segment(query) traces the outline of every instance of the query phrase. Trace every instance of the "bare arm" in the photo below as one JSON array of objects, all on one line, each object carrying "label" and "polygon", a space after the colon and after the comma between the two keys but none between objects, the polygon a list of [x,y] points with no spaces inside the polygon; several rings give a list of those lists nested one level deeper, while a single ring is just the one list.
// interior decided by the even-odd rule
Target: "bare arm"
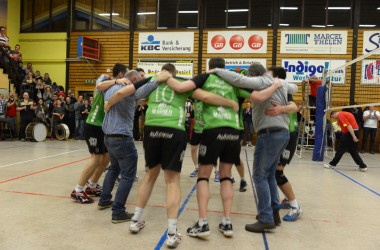
[{"label": "bare arm", "polygon": [[275,79],[274,84],[267,88],[260,91],[253,91],[250,96],[250,100],[255,102],[257,103],[261,103],[265,101],[270,98],[275,91],[282,86],[282,82],[277,79]]},{"label": "bare arm", "polygon": [[273,107],[269,108],[265,111],[265,114],[269,116],[275,116],[286,113],[286,114],[295,113],[296,113],[298,109],[297,105],[293,102],[292,101],[287,104],[289,105],[283,106],[277,103],[272,103]]},{"label": "bare arm", "polygon": [[116,79],[114,79],[101,82],[100,81],[97,85],[97,90],[102,91],[104,91],[108,89],[114,85],[117,84],[128,85],[132,83],[128,80],[129,79],[123,78],[121,79],[114,80]]},{"label": "bare arm", "polygon": [[169,78],[166,82],[168,86],[174,90],[175,92],[182,93],[195,89],[196,87],[195,83],[191,80],[189,80],[182,82],[179,81],[174,78]]},{"label": "bare arm", "polygon": [[105,102],[104,106],[104,110],[107,112],[109,111],[112,106],[124,98],[124,97],[129,96],[134,94],[136,90],[134,85],[132,84],[120,89],[115,93],[113,94],[109,100]]},{"label": "bare arm", "polygon": [[359,140],[356,136],[353,129],[351,125],[348,125],[347,128],[351,135],[354,141],[354,142],[358,142]]},{"label": "bare arm", "polygon": [[217,106],[221,106],[230,107],[236,112],[239,110],[239,106],[238,103],[232,100],[228,99],[216,94],[197,88],[193,93],[192,97],[195,99]]}]

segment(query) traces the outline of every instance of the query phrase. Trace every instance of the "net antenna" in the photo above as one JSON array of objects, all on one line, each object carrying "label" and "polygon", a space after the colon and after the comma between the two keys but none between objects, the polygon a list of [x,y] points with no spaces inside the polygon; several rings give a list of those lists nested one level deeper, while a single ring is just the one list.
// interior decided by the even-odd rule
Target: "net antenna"
[{"label": "net antenna", "polygon": [[[323,133],[327,134],[326,139],[325,156],[330,158],[334,155],[329,156],[329,151],[334,153],[335,135],[338,128],[337,126],[333,126],[329,119],[331,111],[337,110],[338,111],[344,110],[351,111],[362,120],[362,111],[369,106],[380,106],[380,48],[378,48],[353,60],[339,67],[329,70],[325,70],[322,80],[322,85],[327,85],[326,98],[326,111],[324,116]],[[356,63],[356,74],[355,85],[351,86],[352,79],[350,79],[352,67],[350,67]],[[352,93],[354,93],[354,103],[350,102]],[[342,75],[346,77],[343,82],[341,78]]]}]

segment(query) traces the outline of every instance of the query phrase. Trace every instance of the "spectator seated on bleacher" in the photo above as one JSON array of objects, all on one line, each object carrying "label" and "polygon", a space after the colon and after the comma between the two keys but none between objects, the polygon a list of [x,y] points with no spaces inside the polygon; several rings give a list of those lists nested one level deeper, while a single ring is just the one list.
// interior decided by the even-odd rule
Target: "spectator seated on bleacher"
[{"label": "spectator seated on bleacher", "polygon": [[[5,34],[5,27],[0,27],[0,46],[4,49],[5,53],[10,53],[9,40],[9,39]],[[1,59],[3,62],[7,64],[8,62],[8,60],[5,55],[4,55],[0,52]],[[8,73],[6,72],[4,71],[4,73]]]},{"label": "spectator seated on bleacher", "polygon": [[52,85],[52,82],[50,78],[49,73],[45,73],[44,76],[43,80],[45,85],[50,85],[48,86]]},{"label": "spectator seated on bleacher", "polygon": [[33,68],[32,63],[27,63],[27,67],[25,69],[25,73],[28,74],[30,72],[32,72],[32,75],[34,75],[34,71]]}]

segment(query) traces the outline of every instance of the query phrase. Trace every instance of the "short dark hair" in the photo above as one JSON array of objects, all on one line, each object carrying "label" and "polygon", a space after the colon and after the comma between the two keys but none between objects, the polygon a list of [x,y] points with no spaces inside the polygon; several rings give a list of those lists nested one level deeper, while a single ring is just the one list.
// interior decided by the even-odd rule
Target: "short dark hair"
[{"label": "short dark hair", "polygon": [[0,26],[0,30],[3,29],[5,30],[5,27],[4,26]]},{"label": "short dark hair", "polygon": [[144,69],[140,68],[138,68],[134,69],[138,72],[144,72],[145,73]]},{"label": "short dark hair", "polygon": [[253,63],[249,66],[247,75],[250,76],[262,76],[266,71],[263,65],[258,62],[255,62]]},{"label": "short dark hair", "polygon": [[18,43],[17,45],[16,43],[15,48],[16,46],[21,47]]},{"label": "short dark hair", "polygon": [[286,79],[286,70],[282,67],[276,66],[272,66],[274,67],[271,67],[267,70],[271,70],[273,73],[273,77],[277,77],[281,79]]},{"label": "short dark hair", "polygon": [[161,69],[161,70],[165,70],[169,72],[174,76],[176,76],[176,69],[174,65],[170,63],[166,63],[168,64],[164,64]]},{"label": "short dark hair", "polygon": [[116,63],[113,68],[113,77],[116,77],[120,74],[118,73],[122,73],[125,74],[127,71],[127,66],[123,64],[119,63]]},{"label": "short dark hair", "polygon": [[330,116],[331,116],[337,113],[339,111],[331,111]]},{"label": "short dark hair", "polygon": [[210,59],[208,64],[209,68],[210,69],[221,68],[225,68],[225,60],[223,58],[219,57],[214,57]]}]

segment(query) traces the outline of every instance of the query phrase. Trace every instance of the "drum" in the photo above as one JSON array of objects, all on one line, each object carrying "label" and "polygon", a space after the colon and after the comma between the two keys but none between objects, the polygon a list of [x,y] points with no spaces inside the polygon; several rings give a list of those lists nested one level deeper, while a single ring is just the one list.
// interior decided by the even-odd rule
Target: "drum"
[{"label": "drum", "polygon": [[46,126],[42,123],[30,123],[26,128],[25,132],[27,141],[28,140],[31,141],[41,142],[45,140],[47,136],[47,131]]},{"label": "drum", "polygon": [[68,126],[67,125],[62,123],[63,124],[58,124],[56,130],[56,138],[59,140],[64,140],[68,139],[70,135],[70,131]]}]

